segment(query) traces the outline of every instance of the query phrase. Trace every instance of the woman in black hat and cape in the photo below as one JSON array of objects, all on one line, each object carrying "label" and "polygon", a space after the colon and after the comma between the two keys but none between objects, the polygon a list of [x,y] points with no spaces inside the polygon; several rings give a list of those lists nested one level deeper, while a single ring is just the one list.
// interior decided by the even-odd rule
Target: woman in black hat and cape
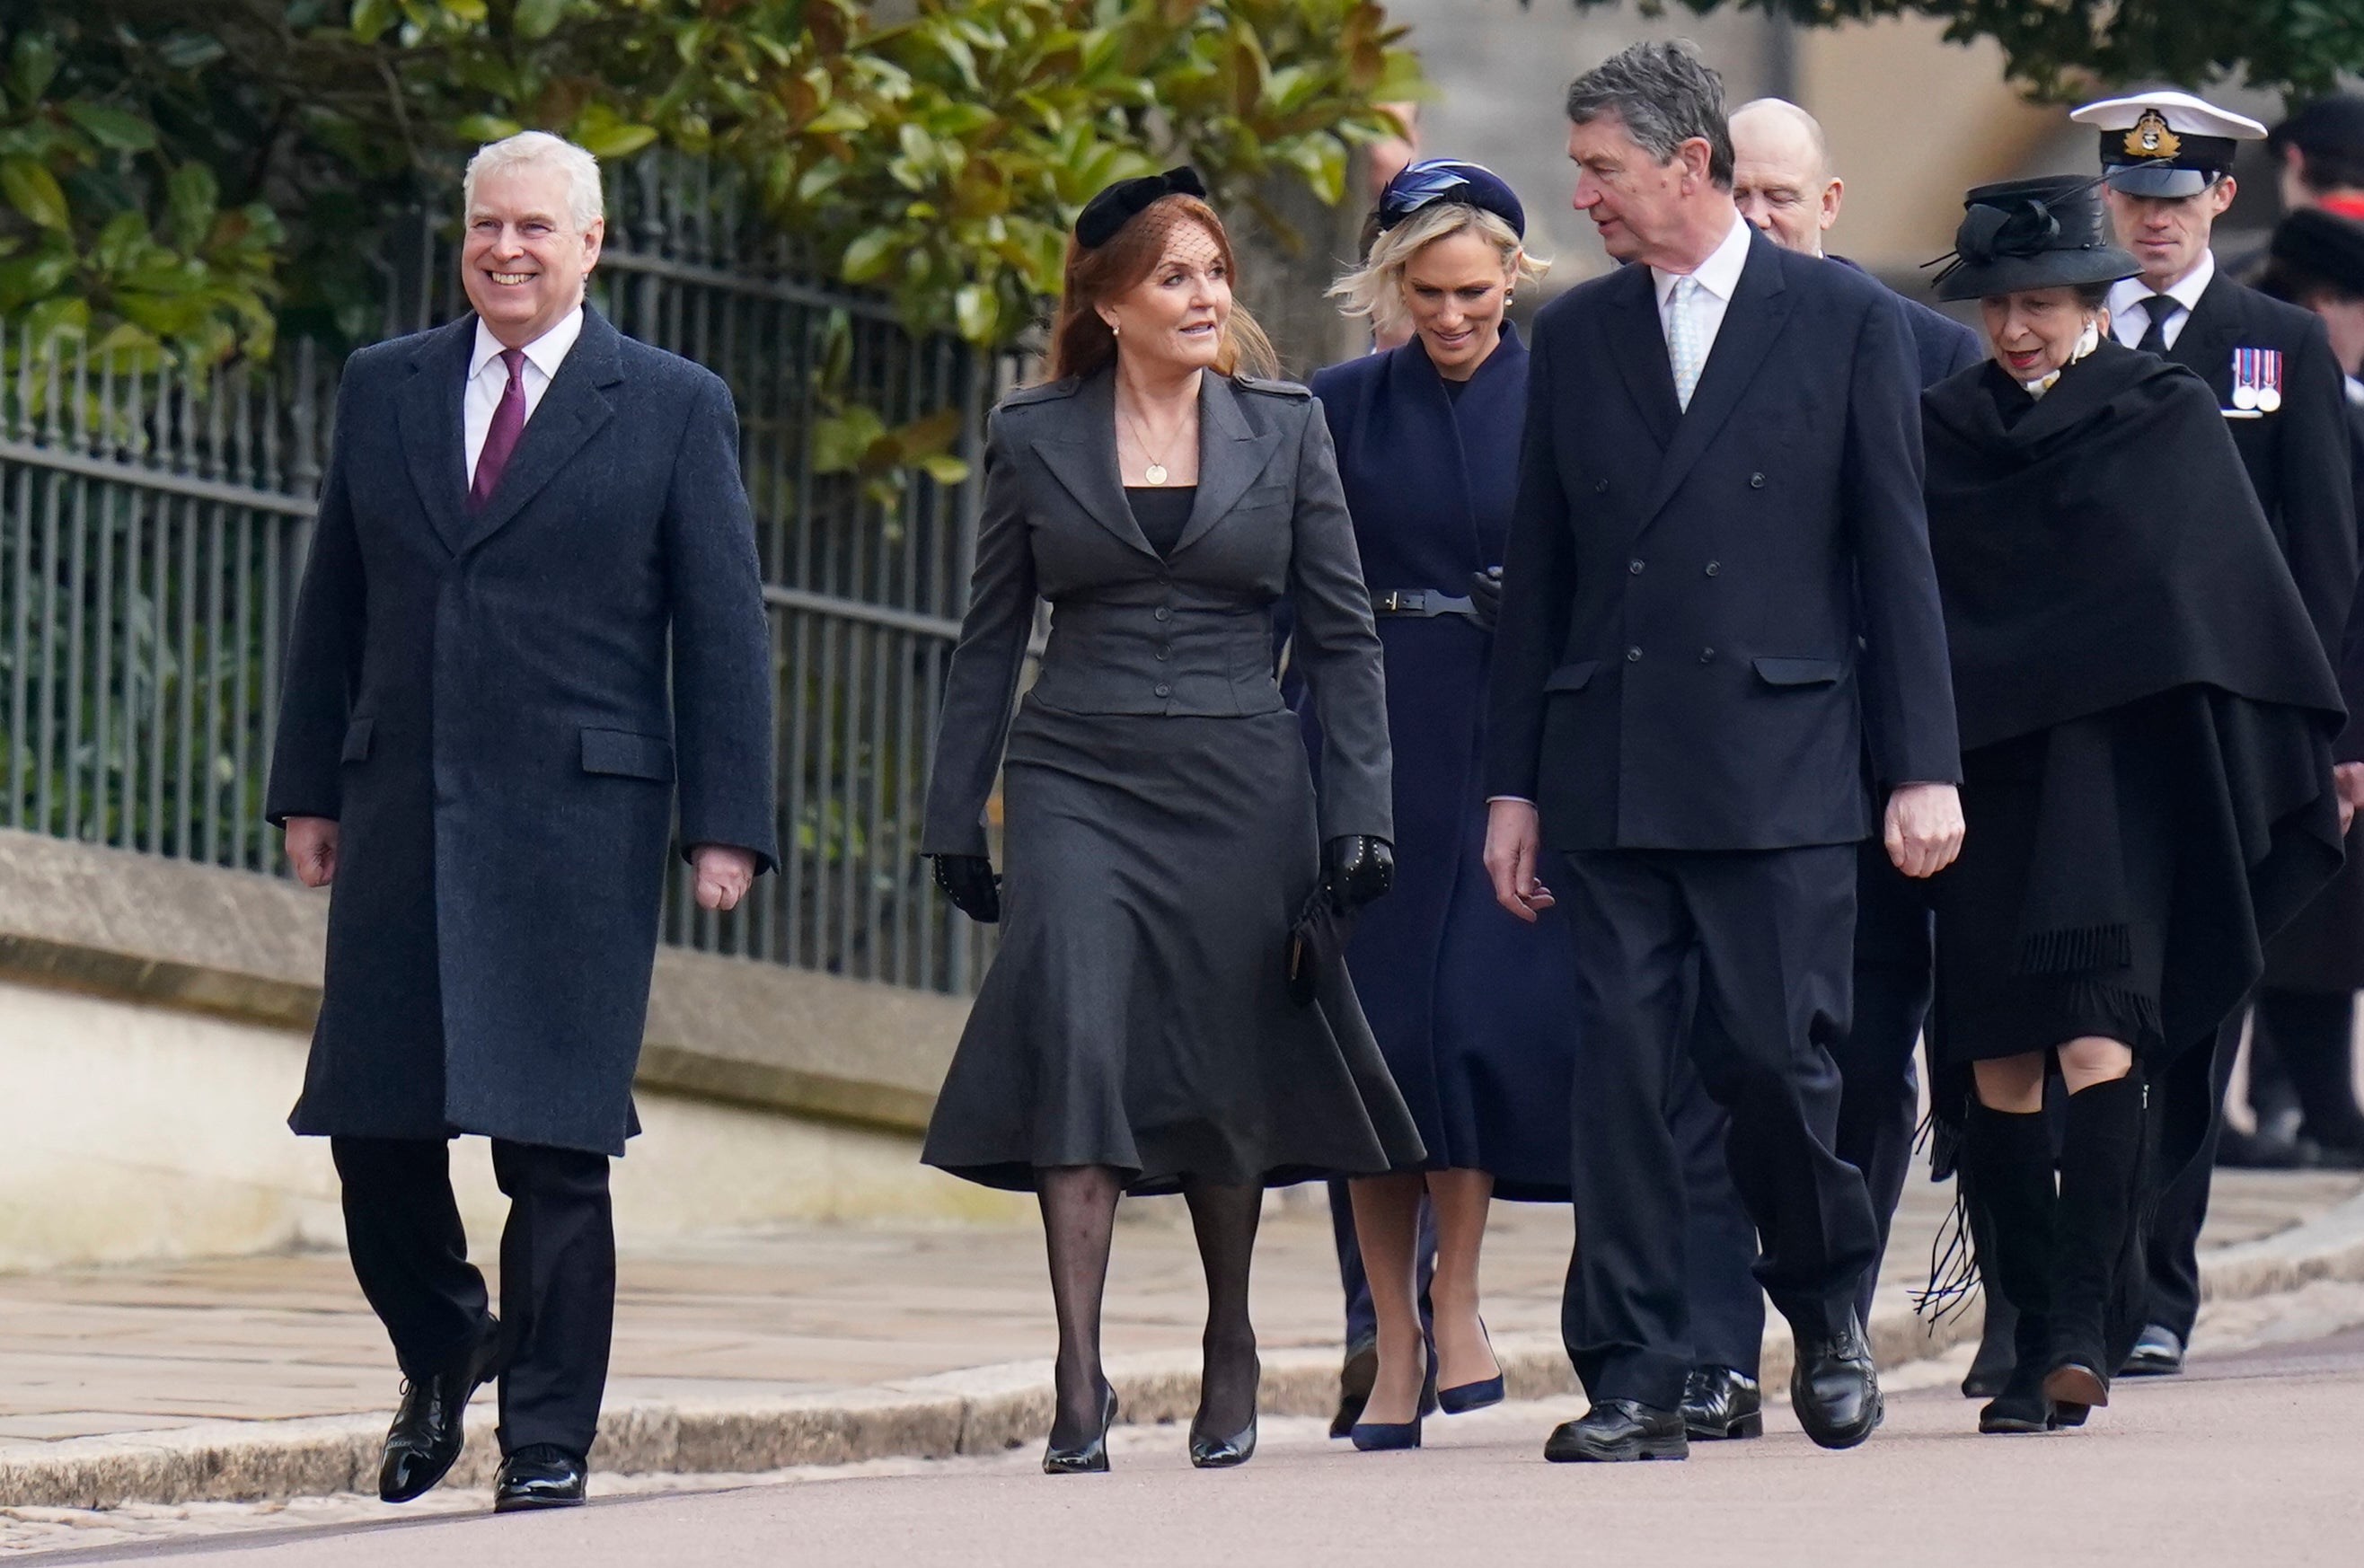
[{"label": "woman in black hat and cape", "polygon": [[[1924,395],[1929,531],[1948,632],[1965,760],[1963,855],[1936,879],[1938,1116],[1960,1135],[1963,1195],[1986,1222],[1989,1269],[2020,1309],[2017,1369],[2005,1391],[1979,1413],[1982,1432],[2027,1432],[2076,1425],[2106,1396],[2142,1304],[2138,1240],[2147,1079],[2178,1052],[2206,1041],[2262,972],[2261,945],[2338,867],[2343,826],[2329,749],[2343,715],[2336,684],[2206,384],[2187,370],[2112,342],[2101,326],[2107,284],[2139,270],[2109,239],[2090,182],[2051,177],[1973,189],[1939,297],[1979,301],[1991,358]],[[2068,1091],[2057,1160],[2043,1111],[2045,1079],[2057,1070]]]}]

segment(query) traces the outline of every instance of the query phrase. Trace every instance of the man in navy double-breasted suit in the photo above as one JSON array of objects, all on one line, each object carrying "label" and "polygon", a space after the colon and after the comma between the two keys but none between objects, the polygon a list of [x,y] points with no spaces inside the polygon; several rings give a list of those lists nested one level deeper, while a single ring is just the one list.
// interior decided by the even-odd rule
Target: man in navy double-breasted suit
[{"label": "man in navy double-breasted suit", "polygon": [[[616,1276],[608,1165],[627,1139],[676,799],[701,906],[730,909],[776,854],[771,768],[771,652],[730,396],[710,372],[625,338],[584,302],[603,230],[598,171],[587,151],[530,131],[483,150],[468,168],[462,271],[474,314],[444,328],[362,350],[346,367],[330,462],[291,639],[267,807],[301,881],[333,887],[322,1005],[294,1129],[331,1139],[354,1271],[408,1379],[381,1465],[380,1496],[402,1502],[435,1485],[459,1454],[465,1402],[479,1382],[500,1378],[500,1511],[580,1504],[607,1370]],[[502,1241],[498,1326],[452,1202],[446,1140],[482,1134],[512,1210]]]},{"label": "man in navy double-breasted suit", "polygon": [[1827,1046],[1847,1027],[1857,843],[1877,829],[1907,874],[1930,875],[1959,850],[1958,751],[1939,602],[1925,540],[1914,351],[1899,303],[1868,277],[1783,250],[1752,231],[1735,210],[1720,80],[1683,45],[1628,48],[1570,87],[1577,198],[1623,269],[1574,289],[1540,315],[1492,684],[1487,860],[1500,899],[1516,914],[1551,898],[1533,874],[1540,845],[1567,851],[1582,1039],[1574,1098],[1577,1248],[1563,1307],[1563,1333],[1593,1407],[1552,1435],[1551,1459],[1676,1458],[1687,1451],[1679,1403],[1689,1367],[1681,1167],[1664,1112],[1669,1073],[1694,1000],[1693,1055],[1709,1091],[1733,1113],[1726,1154],[1764,1245],[1757,1273],[1799,1341],[1791,1400],[1809,1436],[1832,1448],[1861,1442],[1880,1417],[1877,1380],[1854,1300],[1878,1237],[1862,1175],[1833,1152],[1840,1083]]}]

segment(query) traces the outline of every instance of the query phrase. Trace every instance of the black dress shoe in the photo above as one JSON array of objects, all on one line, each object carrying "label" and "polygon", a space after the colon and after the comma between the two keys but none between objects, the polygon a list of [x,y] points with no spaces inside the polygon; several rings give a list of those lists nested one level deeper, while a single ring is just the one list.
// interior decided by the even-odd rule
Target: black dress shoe
[{"label": "black dress shoe", "polygon": [[1375,1340],[1350,1347],[1341,1371],[1339,1403],[1328,1432],[1332,1439],[1345,1439],[1360,1418],[1375,1385],[1378,1358]]},{"label": "black dress shoe", "polygon": [[1884,1416],[1876,1369],[1860,1325],[1851,1315],[1845,1329],[1826,1340],[1801,1340],[1797,1348],[1790,1388],[1793,1411],[1813,1442],[1829,1449],[1847,1449],[1865,1441]]},{"label": "black dress shoe", "polygon": [[2142,1330],[2119,1372],[2120,1376],[2152,1376],[2177,1375],[2182,1372],[2186,1347],[2181,1338],[2173,1330],[2161,1325],[2150,1324]]},{"label": "black dress shoe", "polygon": [[497,1371],[498,1325],[488,1314],[474,1344],[454,1363],[424,1378],[405,1379],[400,1404],[384,1445],[379,1483],[382,1501],[406,1503],[431,1489],[443,1479],[464,1448],[464,1409],[473,1392]]},{"label": "black dress shoe", "polygon": [[1595,1402],[1581,1418],[1561,1424],[1548,1438],[1544,1456],[1553,1462],[1614,1462],[1687,1459],[1689,1446],[1682,1412],[1646,1406],[1632,1400],[1617,1399]]},{"label": "black dress shoe", "polygon": [[494,1508],[496,1513],[580,1507],[586,1499],[587,1465],[584,1458],[553,1444],[534,1444],[505,1458],[496,1484]]},{"label": "black dress shoe", "polygon": [[1113,1387],[1103,1384],[1099,1429],[1078,1445],[1062,1446],[1053,1441],[1047,1444],[1043,1464],[1046,1474],[1101,1473],[1110,1471],[1107,1435],[1117,1416],[1120,1404]]},{"label": "black dress shoe", "polygon": [[1687,1380],[1680,1411],[1689,1438],[1693,1440],[1717,1440],[1759,1437],[1762,1433],[1761,1392],[1757,1381],[1734,1369],[1712,1366],[1693,1369]]}]

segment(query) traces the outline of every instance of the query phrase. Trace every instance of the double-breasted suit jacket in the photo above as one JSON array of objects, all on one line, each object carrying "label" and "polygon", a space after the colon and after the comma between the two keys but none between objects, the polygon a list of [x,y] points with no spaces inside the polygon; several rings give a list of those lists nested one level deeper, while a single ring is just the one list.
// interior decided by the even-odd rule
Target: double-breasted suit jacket
[{"label": "double-breasted suit jacket", "polygon": [[[1199,482],[1188,522],[1162,554],[1136,522],[1118,469],[1112,369],[1017,393],[992,418],[971,603],[947,682],[922,847],[931,853],[984,854],[984,811],[998,768],[1006,773],[1002,941],[976,997],[932,1117],[922,1158],[985,1184],[1025,1189],[1044,1166],[1110,1166],[1137,1192],[1167,1192],[1191,1181],[1274,1185],[1329,1173],[1371,1173],[1419,1162],[1422,1145],[1345,977],[1324,968],[1312,1003],[1290,999],[1285,939],[1319,884],[1319,841],[1345,834],[1392,837],[1386,701],[1379,647],[1324,423],[1303,387],[1204,373],[1200,389]],[[1328,738],[1317,803],[1303,741],[1273,675],[1273,606],[1286,593],[1297,606],[1298,645]],[[1054,621],[1038,675],[1013,720],[1011,707],[1039,596],[1052,602]]]},{"label": "double-breasted suit jacket", "polygon": [[344,373],[330,463],[291,639],[268,801],[270,820],[313,815],[340,822],[324,997],[295,1129],[300,1133],[431,1139],[462,1132],[619,1154],[632,1123],[630,1086],[641,1039],[677,784],[682,843],[742,846],[767,866],[776,856],[771,761],[772,658],[730,397],[719,378],[684,360],[626,339],[587,306],[582,328],[483,509],[468,506],[462,406],[475,318],[362,350]]},{"label": "double-breasted suit jacket", "polygon": [[1487,794],[1535,800],[1547,842],[1561,849],[1756,850],[1857,841],[1872,829],[1864,756],[1882,786],[1957,780],[1958,762],[1943,628],[1924,525],[1913,343],[1898,301],[1872,279],[1755,238],[1688,412],[1678,406],[1649,269],[1636,265],[1581,285],[1547,306],[1535,323],[1520,496],[1511,528],[1495,664]]}]

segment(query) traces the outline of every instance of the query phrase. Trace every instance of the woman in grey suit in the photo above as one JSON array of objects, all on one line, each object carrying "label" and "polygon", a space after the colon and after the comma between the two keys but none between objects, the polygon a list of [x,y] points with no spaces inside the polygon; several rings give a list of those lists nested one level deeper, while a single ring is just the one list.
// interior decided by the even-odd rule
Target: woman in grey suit
[{"label": "woman in grey suit", "polygon": [[[1099,1367],[1098,1318],[1114,1211],[1121,1192],[1185,1194],[1208,1279],[1204,1376],[1189,1452],[1201,1468],[1240,1463],[1254,1451],[1257,1358],[1246,1298],[1263,1188],[1321,1175],[1375,1173],[1420,1161],[1418,1136],[1331,947],[1310,999],[1293,1000],[1286,939],[1321,894],[1337,915],[1384,893],[1392,873],[1389,772],[1381,656],[1325,422],[1304,388],[1240,373],[1271,365],[1269,344],[1231,297],[1232,252],[1194,173],[1184,169],[1110,186],[1078,218],[1054,334],[1050,382],[1009,397],[991,419],[973,598],[949,675],[922,844],[954,904],[976,919],[1008,924],[942,1092],[922,1157],[968,1180],[1039,1194],[1059,1330],[1057,1402],[1045,1470],[1106,1470],[1105,1434],[1117,1403]],[[1297,606],[1296,658],[1308,674],[1325,738],[1318,804],[1299,732],[1273,676],[1270,611],[1284,594]],[[1054,626],[1037,681],[1010,717],[1038,595],[1053,602]],[[1006,746],[1006,879],[992,873],[984,814]]]}]

